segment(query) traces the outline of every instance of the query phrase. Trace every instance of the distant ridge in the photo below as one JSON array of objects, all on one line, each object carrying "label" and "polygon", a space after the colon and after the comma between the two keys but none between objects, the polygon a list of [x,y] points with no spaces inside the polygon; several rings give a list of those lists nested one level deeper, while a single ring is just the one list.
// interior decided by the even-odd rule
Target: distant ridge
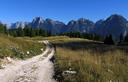
[{"label": "distant ridge", "polygon": [[51,31],[52,34],[56,34],[68,32],[75,32],[88,33],[92,33],[90,34],[94,33],[102,36],[106,36],[110,34],[115,38],[115,40],[119,39],[119,36],[122,34],[124,37],[128,32],[128,23],[127,19],[122,16],[123,15],[114,14],[108,17],[108,18],[104,20],[100,20],[95,23],[93,21],[83,18],[81,18],[77,20],[72,20],[67,23],[69,24],[62,23],[64,22],[57,21],[47,18],[48,19],[44,19],[41,17],[36,17],[31,21],[33,22],[18,22],[11,24],[10,29],[15,29],[19,27],[24,28],[26,25],[32,28],[41,28],[47,31]]}]

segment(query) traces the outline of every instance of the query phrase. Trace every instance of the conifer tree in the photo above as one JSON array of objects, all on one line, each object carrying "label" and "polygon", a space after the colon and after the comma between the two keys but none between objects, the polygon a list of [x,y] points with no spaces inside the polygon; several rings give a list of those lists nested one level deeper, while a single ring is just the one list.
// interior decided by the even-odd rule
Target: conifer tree
[{"label": "conifer tree", "polygon": [[104,44],[109,44],[110,45],[114,44],[114,42],[112,36],[113,35],[108,35],[110,36],[106,36],[106,38],[104,40]]}]

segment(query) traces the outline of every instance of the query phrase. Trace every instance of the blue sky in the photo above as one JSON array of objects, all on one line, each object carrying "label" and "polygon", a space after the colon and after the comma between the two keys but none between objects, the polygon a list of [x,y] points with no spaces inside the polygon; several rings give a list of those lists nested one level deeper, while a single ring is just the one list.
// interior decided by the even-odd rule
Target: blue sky
[{"label": "blue sky", "polygon": [[69,20],[81,18],[83,17],[91,20],[95,22],[96,21],[100,19],[103,19],[111,15],[112,14],[120,14],[127,18],[128,20],[128,0],[0,0],[0,20],[6,23],[9,23],[19,21],[30,21],[35,17],[40,16],[44,18],[50,18],[55,20],[59,20],[65,22],[66,24]]}]

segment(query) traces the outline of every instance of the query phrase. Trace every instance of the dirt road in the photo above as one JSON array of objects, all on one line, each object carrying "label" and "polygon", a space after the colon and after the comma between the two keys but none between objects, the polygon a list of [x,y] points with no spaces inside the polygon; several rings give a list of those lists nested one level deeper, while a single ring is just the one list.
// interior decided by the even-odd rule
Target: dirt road
[{"label": "dirt road", "polygon": [[24,61],[16,61],[11,64],[7,65],[4,69],[0,69],[0,82],[56,82],[53,78],[54,72],[54,68],[53,64],[50,60],[53,56],[55,52],[54,49],[48,41],[44,41],[42,42],[46,44],[46,49],[42,54],[29,59]]}]

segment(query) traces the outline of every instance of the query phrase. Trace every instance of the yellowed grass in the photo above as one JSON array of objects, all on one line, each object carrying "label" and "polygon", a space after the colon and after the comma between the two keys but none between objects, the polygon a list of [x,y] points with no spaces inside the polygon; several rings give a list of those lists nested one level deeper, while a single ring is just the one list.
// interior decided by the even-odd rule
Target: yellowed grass
[{"label": "yellowed grass", "polygon": [[[110,46],[115,48],[114,50],[109,50],[105,52],[101,53],[98,50],[92,51],[90,47],[90,49],[86,49],[86,47],[87,46],[83,44],[84,47],[83,47],[80,49],[75,50],[68,47],[77,47],[77,45],[76,44],[67,47],[67,45],[63,44],[62,45],[64,46],[57,46],[56,51],[57,51],[56,56],[56,64],[57,70],[56,71],[61,75],[63,71],[68,70],[70,68],[72,68],[72,70],[77,71],[77,74],[73,75],[62,75],[64,82],[111,82],[109,81],[116,82],[127,82],[128,80],[128,55],[127,55],[128,53],[123,50],[121,50],[118,48],[116,49],[116,46]],[[61,41],[57,41],[60,43],[61,43]],[[100,44],[96,44],[99,46],[100,46]],[[109,47],[109,45],[105,45],[107,46]],[[77,41],[76,39],[73,40]],[[71,41],[70,39],[69,43]],[[95,44],[94,47],[96,47]],[[61,82],[63,80],[59,81]]]}]

